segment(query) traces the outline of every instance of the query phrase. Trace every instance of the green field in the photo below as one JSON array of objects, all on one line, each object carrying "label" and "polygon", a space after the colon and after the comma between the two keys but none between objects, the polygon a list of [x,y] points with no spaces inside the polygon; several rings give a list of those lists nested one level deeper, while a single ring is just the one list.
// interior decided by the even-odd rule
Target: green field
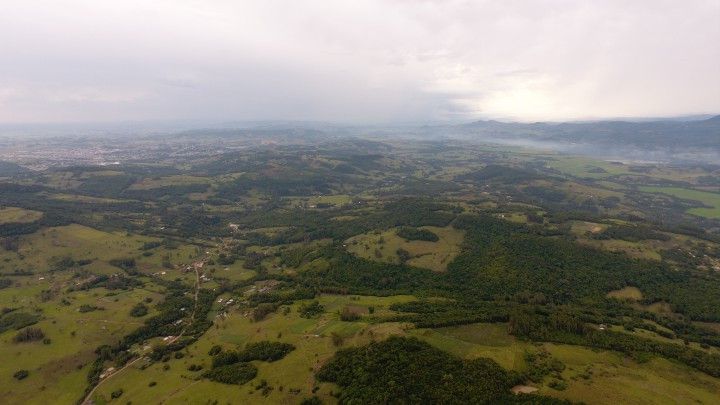
[{"label": "green field", "polygon": [[404,249],[408,251],[411,257],[406,263],[418,267],[426,268],[436,271],[445,271],[448,265],[459,253],[464,236],[464,232],[451,227],[434,227],[428,226],[421,228],[429,230],[439,237],[438,242],[422,241],[418,240],[408,241],[397,235],[397,229],[393,228],[379,233],[369,233],[356,236],[349,239],[345,242],[349,251],[357,256],[372,260],[394,263],[399,263],[397,249]]},{"label": "green field", "polygon": [[547,165],[551,168],[555,169],[565,174],[577,177],[585,178],[602,179],[616,175],[628,174],[630,173],[625,165],[621,164],[581,157],[567,157],[555,156]]},{"label": "green field", "polygon": [[9,223],[26,223],[33,222],[41,218],[43,214],[42,212],[15,207],[2,207],[0,210],[0,224]]},{"label": "green field", "polygon": [[[130,309],[137,303],[148,297],[156,301],[163,296],[150,289],[137,289],[129,291],[110,291],[102,289],[61,294],[59,290],[54,297],[48,300],[40,299],[40,291],[52,290],[63,285],[68,285],[73,281],[63,276],[53,276],[40,279],[35,277],[23,277],[16,280],[22,287],[0,290],[0,307],[14,308],[21,307],[39,311],[42,319],[33,327],[39,327],[50,341],[49,345],[42,342],[20,343],[11,342],[17,330],[8,330],[0,335],[0,358],[4,359],[0,364],[0,398],[14,398],[10,403],[40,404],[47,403],[73,403],[79,399],[86,385],[87,367],[95,358],[94,349],[103,344],[111,344],[140,325],[143,320],[129,316]],[[21,369],[29,370],[30,376],[19,382],[12,377],[13,373]],[[77,310],[83,304],[92,305],[103,309],[84,313]],[[152,311],[146,316],[154,315]]]},{"label": "green field", "polygon": [[[110,398],[110,393],[119,389],[125,390],[122,400],[137,403],[152,403],[164,401],[171,403],[193,403],[217,400],[221,403],[257,403],[261,404],[296,403],[309,395],[316,384],[313,373],[341,347],[368,343],[372,339],[382,339],[392,334],[402,334],[408,326],[395,323],[344,322],[339,319],[339,312],[347,306],[366,308],[372,306],[379,315],[385,313],[389,304],[413,300],[410,296],[379,297],[323,295],[319,299],[326,312],[317,319],[307,319],[299,317],[297,309],[302,302],[293,304],[289,313],[284,315],[281,310],[258,322],[253,322],[246,311],[232,309],[227,318],[219,317],[214,319],[215,325],[194,344],[188,347],[183,358],[153,364],[143,369],[142,361],[114,376],[102,385],[95,396],[99,403]],[[258,376],[250,382],[241,386],[222,384],[199,378],[199,373],[186,370],[190,364],[202,364],[206,370],[210,365],[210,357],[207,353],[213,345],[221,345],[226,348],[241,348],[247,343],[263,340],[281,341],[295,345],[296,349],[281,360],[273,363],[255,362],[258,369]],[[335,403],[330,393],[338,388],[330,384],[319,384],[320,389],[316,394],[328,403]],[[266,397],[252,388],[263,378],[273,389]],[[334,346],[331,336],[334,332],[344,338],[343,346]],[[153,380],[158,384],[152,387],[147,385]]]},{"label": "green field", "polygon": [[183,175],[177,175],[175,176],[158,177],[152,178],[147,178],[130,186],[130,190],[144,190],[156,188],[187,185],[198,184],[210,184],[212,180],[206,177],[202,177]]},{"label": "green field", "polygon": [[684,199],[699,201],[705,205],[712,207],[713,208],[692,208],[687,211],[694,215],[710,218],[720,218],[720,194],[676,187],[652,187],[644,186],[639,189],[644,192],[653,193],[661,193]]}]

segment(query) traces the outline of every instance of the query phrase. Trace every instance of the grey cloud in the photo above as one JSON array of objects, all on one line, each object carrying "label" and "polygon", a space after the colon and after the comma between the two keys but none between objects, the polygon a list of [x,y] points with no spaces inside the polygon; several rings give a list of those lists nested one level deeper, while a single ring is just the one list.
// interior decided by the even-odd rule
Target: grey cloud
[{"label": "grey cloud", "polygon": [[720,14],[720,1],[618,0],[576,1],[550,0],[528,1],[321,1],[125,0],[94,2],[79,0],[3,1],[0,23],[0,122],[99,121],[162,119],[293,119],[353,122],[420,121],[498,117],[525,120],[549,120],[628,116],[656,116],[720,112]]}]

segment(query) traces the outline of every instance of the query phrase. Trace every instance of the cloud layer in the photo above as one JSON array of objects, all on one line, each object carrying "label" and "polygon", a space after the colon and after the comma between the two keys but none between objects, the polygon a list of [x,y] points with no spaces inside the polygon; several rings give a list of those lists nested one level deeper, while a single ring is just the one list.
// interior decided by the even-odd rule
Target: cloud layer
[{"label": "cloud layer", "polygon": [[112,1],[78,0],[8,0],[0,8],[0,122],[108,121],[162,119],[246,120],[266,119],[319,120],[345,122],[381,122],[461,120],[485,117],[526,120],[558,120],[632,116],[661,116],[720,112],[720,0],[676,1],[660,0],[614,1],[541,0],[465,1],[290,1],[134,0]]}]

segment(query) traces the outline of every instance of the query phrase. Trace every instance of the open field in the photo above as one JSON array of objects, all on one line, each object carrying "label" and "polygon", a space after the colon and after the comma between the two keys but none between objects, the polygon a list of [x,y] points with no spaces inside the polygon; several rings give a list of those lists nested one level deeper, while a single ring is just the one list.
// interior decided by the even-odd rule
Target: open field
[{"label": "open field", "polygon": [[[319,299],[326,312],[317,319],[301,319],[297,313],[298,304],[293,304],[288,314],[282,315],[282,309],[259,322],[252,322],[243,312],[230,311],[228,318],[215,318],[215,325],[197,342],[184,351],[184,357],[154,364],[144,369],[141,362],[115,376],[99,390],[96,399],[109,398],[110,392],[123,388],[123,400],[138,403],[161,401],[176,403],[207,401],[254,403],[296,403],[308,396],[314,387],[320,387],[316,394],[327,403],[336,403],[330,393],[338,388],[333,385],[315,382],[314,373],[338,348],[332,344],[331,334],[336,334],[343,337],[342,347],[367,344],[370,339],[382,339],[391,334],[415,336],[441,349],[463,358],[489,357],[508,369],[523,371],[527,366],[524,357],[526,351],[534,351],[541,347],[567,366],[562,374],[569,387],[562,392],[546,386],[549,380],[537,385],[544,394],[592,404],[639,403],[648,398],[653,398],[653,403],[676,403],[686,398],[702,404],[711,404],[720,384],[715,380],[699,372],[663,359],[654,359],[642,365],[614,352],[548,343],[537,345],[518,340],[507,334],[507,324],[474,324],[434,329],[415,329],[409,325],[392,323],[340,322],[338,314],[344,307],[363,308],[374,306],[376,313],[384,313],[389,303],[413,300],[410,296],[383,297],[322,295]],[[285,358],[274,363],[256,362],[258,377],[240,387],[215,383],[198,377],[200,373],[186,370],[192,364],[202,364],[206,370],[211,362],[207,352],[213,345],[219,344],[226,348],[242,348],[247,342],[275,340],[294,344],[297,348]],[[273,388],[265,397],[253,387],[262,379]],[[613,389],[618,386],[624,387],[621,391]],[[148,386],[149,382],[156,382],[155,386]]]},{"label": "open field", "polygon": [[630,300],[637,301],[642,299],[643,295],[641,291],[636,287],[624,287],[624,288],[608,292],[607,297],[619,299],[624,300]]},{"label": "open field", "polygon": [[128,201],[130,200],[105,198],[88,196],[76,194],[54,193],[49,195],[49,197],[56,200],[89,203],[96,203],[100,204],[107,203],[119,203]]},{"label": "open field", "polygon": [[122,257],[134,256],[140,253],[139,248],[146,242],[154,241],[155,239],[142,236],[129,236],[120,232],[106,232],[75,224],[66,226],[47,228],[20,238],[20,245],[17,252],[0,251],[0,258],[6,259],[1,265],[4,273],[12,269],[31,270],[37,272],[44,272],[48,270],[54,260],[65,257],[71,257],[75,260],[85,259],[94,261],[86,267],[104,273],[120,271],[119,269],[109,265],[107,261]]},{"label": "open field", "polygon": [[318,208],[326,205],[334,207],[339,207],[343,205],[348,204],[353,200],[349,195],[341,194],[335,195],[312,196],[308,197],[285,197],[284,200],[288,202],[289,206],[293,208]]},{"label": "open field", "polygon": [[185,175],[177,175],[175,176],[171,176],[150,178],[146,178],[139,182],[133,184],[128,188],[131,190],[144,190],[163,187],[188,185],[197,184],[210,184],[212,180],[205,177],[201,177]]},{"label": "open field", "polygon": [[640,187],[641,191],[651,193],[662,193],[684,199],[699,201],[705,205],[712,207],[713,208],[692,208],[688,210],[689,213],[700,216],[710,218],[720,218],[720,194],[675,187]]},{"label": "open field", "polygon": [[390,263],[398,263],[399,259],[397,253],[398,249],[404,249],[409,252],[411,258],[406,263],[418,267],[426,268],[436,271],[445,271],[448,265],[459,253],[464,236],[464,232],[451,227],[428,227],[423,228],[435,233],[439,238],[438,242],[422,241],[418,240],[408,241],[397,235],[397,227],[378,233],[369,233],[352,237],[345,242],[349,251],[357,256],[372,260],[382,261]]},{"label": "open field", "polygon": [[[332,342],[331,334],[336,333],[344,338],[343,346],[366,344],[372,339],[382,339],[393,333],[402,333],[405,326],[398,324],[372,324],[365,322],[344,322],[339,319],[339,312],[348,305],[363,307],[373,306],[379,312],[384,311],[390,304],[415,299],[408,296],[380,297],[323,295],[319,299],[326,312],[316,319],[306,319],[299,316],[297,310],[301,302],[292,305],[289,314],[282,314],[282,309],[259,322],[253,322],[244,311],[230,311],[227,318],[215,317],[215,325],[197,342],[184,351],[185,357],[154,364],[142,371],[140,363],[115,376],[100,388],[95,398],[110,398],[110,393],[118,389],[124,389],[122,400],[137,403],[152,403],[162,401],[177,403],[217,400],[221,403],[295,404],[310,396],[314,386],[321,387],[316,394],[328,403],[336,403],[330,393],[338,388],[331,384],[315,384],[314,372],[339,349]],[[220,345],[228,349],[241,348],[247,343],[264,340],[279,341],[293,344],[297,348],[281,360],[272,363],[254,362],[258,369],[258,377],[241,386],[220,384],[204,379],[197,379],[200,373],[187,371],[189,364],[202,364],[206,370],[210,367],[210,357],[207,353],[213,345]],[[253,388],[261,380],[266,380],[273,389],[266,397]],[[147,386],[150,381],[156,381],[156,385],[152,387]]]},{"label": "open field", "polygon": [[547,166],[569,175],[577,177],[585,178],[602,179],[616,175],[629,174],[628,168],[624,165],[620,163],[610,162],[582,157],[554,156],[554,160],[548,162]]},{"label": "open field", "polygon": [[659,261],[661,258],[660,254],[651,241],[632,242],[624,240],[616,239],[599,240],[593,239],[582,239],[578,242],[604,250],[612,252],[619,252],[624,253],[630,257],[637,258],[655,260]]},{"label": "open field", "polygon": [[[720,388],[717,380],[684,366],[656,357],[648,363],[639,364],[615,352],[590,349],[576,346],[545,343],[540,345],[554,357],[563,362],[566,367],[562,374],[569,387],[562,392],[546,386],[548,380],[538,386],[543,394],[589,404],[644,403],[669,404],[693,402],[703,404],[714,404]],[[539,346],[517,340],[507,334],[505,324],[473,324],[446,328],[409,330],[410,333],[440,348],[465,358],[490,357],[504,367],[515,370],[524,370],[526,366],[524,359],[524,351],[534,351]]]},{"label": "open field", "polygon": [[[48,277],[42,280],[32,277],[23,277],[16,280],[23,286],[10,289],[0,290],[0,306],[15,308],[20,307],[40,311],[41,319],[34,327],[39,327],[50,342],[13,343],[12,338],[17,330],[8,330],[0,335],[0,356],[5,360],[0,363],[0,398],[14,398],[10,403],[41,404],[45,403],[70,404],[78,400],[86,386],[88,366],[95,358],[94,349],[103,344],[111,344],[139,326],[143,320],[129,316],[132,307],[146,298],[156,301],[162,298],[150,284],[148,289],[137,289],[130,291],[110,291],[103,289],[65,293],[61,292],[72,282],[64,277]],[[25,380],[17,381],[11,376],[19,369],[27,369],[30,374]],[[40,299],[40,290],[57,290],[56,296],[48,300]],[[102,309],[89,312],[78,311],[81,305],[91,305]],[[146,316],[154,315],[152,311]]]},{"label": "open field", "polygon": [[43,214],[42,212],[15,207],[2,207],[0,210],[0,224],[9,223],[26,223],[33,222],[41,218]]}]

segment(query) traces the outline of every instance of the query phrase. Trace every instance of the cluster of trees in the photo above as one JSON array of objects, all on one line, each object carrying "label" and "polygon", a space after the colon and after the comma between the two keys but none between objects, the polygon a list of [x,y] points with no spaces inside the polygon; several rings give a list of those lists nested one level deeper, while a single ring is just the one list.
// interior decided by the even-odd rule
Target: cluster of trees
[{"label": "cluster of trees", "polygon": [[11,280],[7,278],[0,278],[0,289],[2,289],[7,288],[13,284],[12,280]]},{"label": "cluster of trees", "polygon": [[510,318],[509,326],[511,334],[536,341],[548,341],[594,347],[622,352],[640,361],[644,361],[653,355],[658,355],[679,361],[715,377],[720,377],[720,354],[708,352],[692,348],[686,345],[658,341],[639,337],[628,333],[597,329],[588,325],[578,316],[570,312],[560,309],[550,312],[537,308],[514,311]]},{"label": "cluster of trees", "polygon": [[597,239],[619,239],[634,242],[651,239],[655,240],[666,241],[670,239],[669,235],[656,231],[649,227],[645,226],[617,225],[613,225],[599,233],[591,234],[592,238]]},{"label": "cluster of trees", "polygon": [[39,328],[32,327],[28,327],[17,332],[17,333],[13,338],[13,342],[18,343],[22,343],[36,341],[44,339],[45,335],[43,331]]},{"label": "cluster of trees", "polygon": [[[391,337],[386,340],[372,343],[367,346],[340,350],[317,374],[318,380],[336,383],[343,389],[339,396],[340,403],[384,404],[393,403],[481,404],[522,402],[525,398],[513,398],[509,393],[510,387],[519,382],[519,376],[503,369],[492,360],[483,358],[464,360],[457,358],[415,338]],[[540,397],[533,397],[542,403],[563,403]]]},{"label": "cluster of trees", "polygon": [[130,310],[130,315],[134,317],[142,317],[148,314],[149,310],[149,308],[143,303],[138,303]]},{"label": "cluster of trees", "polygon": [[11,329],[19,330],[25,327],[30,326],[38,322],[40,318],[40,316],[36,314],[32,314],[15,310],[16,309],[3,308],[0,317],[0,333],[4,332]]},{"label": "cluster of trees", "polygon": [[252,363],[233,363],[220,366],[214,367],[203,374],[204,377],[214,381],[226,384],[236,384],[241,385],[255,378],[257,374],[257,369]]},{"label": "cluster of trees", "polygon": [[123,270],[130,275],[138,275],[139,273],[136,267],[136,262],[134,258],[128,258],[121,258],[111,259],[108,263]]},{"label": "cluster of trees", "polygon": [[324,306],[319,303],[317,300],[306,303],[301,304],[298,310],[300,317],[307,318],[313,318],[317,317],[325,311]]},{"label": "cluster of trees", "polygon": [[282,359],[289,353],[295,349],[294,345],[286,343],[266,341],[247,344],[243,351],[223,351],[220,346],[214,346],[209,353],[212,355],[212,369],[204,373],[203,376],[214,381],[229,384],[243,384],[253,379],[257,374],[257,368],[249,362],[254,361],[258,361],[273,362]]},{"label": "cluster of trees", "polygon": [[440,239],[436,234],[429,230],[420,228],[408,227],[401,227],[396,231],[397,235],[409,241],[417,240],[424,241],[436,242]]},{"label": "cluster of trees", "polygon": [[403,313],[392,320],[407,322],[413,322],[418,328],[434,328],[482,322],[507,322],[509,318],[509,309],[506,303],[493,301],[475,302],[451,300],[433,301],[412,301],[404,303],[397,303],[390,306],[391,310]]}]

